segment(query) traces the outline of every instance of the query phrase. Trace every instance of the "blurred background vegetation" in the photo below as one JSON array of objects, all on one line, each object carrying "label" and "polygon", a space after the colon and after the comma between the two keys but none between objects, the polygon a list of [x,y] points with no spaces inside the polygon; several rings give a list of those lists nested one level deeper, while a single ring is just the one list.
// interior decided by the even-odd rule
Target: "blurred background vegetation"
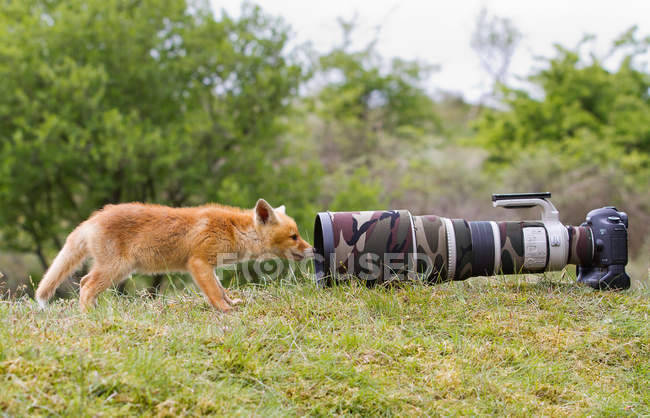
[{"label": "blurred background vegetation", "polygon": [[529,213],[506,213],[491,208],[491,192],[551,191],[564,223],[580,224],[589,210],[611,203],[630,214],[631,271],[636,285],[647,286],[650,242],[650,74],[647,66],[650,38],[633,28],[622,34],[603,57],[583,52],[590,38],[575,46],[560,45],[528,75],[526,90],[504,84],[509,62],[521,36],[513,22],[481,12],[471,43],[494,85],[477,104],[450,93],[428,94],[422,83],[437,67],[379,55],[373,43],[354,49],[355,21],[340,20],[340,43],[330,51],[318,54],[306,44],[289,48],[291,27],[253,4],[245,4],[238,19],[211,9],[206,3],[178,0],[9,0],[0,2],[0,271],[5,292],[31,291],[71,230],[94,211],[107,203],[141,201],[181,206],[215,202],[251,208],[258,197],[287,206],[306,236],[310,236],[316,211],[394,208],[472,219],[512,219]]}]

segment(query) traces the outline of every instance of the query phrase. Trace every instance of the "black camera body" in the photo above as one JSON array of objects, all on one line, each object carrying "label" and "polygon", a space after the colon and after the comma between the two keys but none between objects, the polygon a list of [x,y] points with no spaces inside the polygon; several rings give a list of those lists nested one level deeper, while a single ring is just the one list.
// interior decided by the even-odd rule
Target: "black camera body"
[{"label": "black camera body", "polygon": [[626,213],[618,210],[612,206],[607,206],[602,208],[590,211],[586,217],[586,221],[580,225],[588,227],[592,230],[594,251],[592,264],[582,265],[577,265],[577,273],[578,281],[596,289],[626,289],[630,287],[630,278],[625,271],[625,267],[628,261],[627,239],[628,217]]}]

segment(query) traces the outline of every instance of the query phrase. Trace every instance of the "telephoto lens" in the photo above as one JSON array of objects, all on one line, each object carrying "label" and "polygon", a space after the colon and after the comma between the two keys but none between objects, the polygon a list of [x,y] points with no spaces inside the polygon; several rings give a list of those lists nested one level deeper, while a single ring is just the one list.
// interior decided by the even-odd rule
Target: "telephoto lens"
[{"label": "telephoto lens", "polygon": [[630,285],[630,277],[624,272],[627,261],[627,215],[611,206],[591,211],[581,226],[565,226],[559,220],[559,213],[550,201],[551,193],[524,193],[519,194],[495,194],[492,198],[494,206],[508,209],[537,207],[541,208],[541,219],[532,221],[470,221],[431,215],[414,216],[408,210],[391,210],[348,212],[321,212],[317,214],[314,228],[315,268],[317,281],[324,285],[331,285],[337,281],[352,278],[363,280],[371,285],[395,280],[420,279],[432,283],[503,274],[533,273],[562,270],[567,264],[577,265],[578,281],[597,289],[627,289]]}]

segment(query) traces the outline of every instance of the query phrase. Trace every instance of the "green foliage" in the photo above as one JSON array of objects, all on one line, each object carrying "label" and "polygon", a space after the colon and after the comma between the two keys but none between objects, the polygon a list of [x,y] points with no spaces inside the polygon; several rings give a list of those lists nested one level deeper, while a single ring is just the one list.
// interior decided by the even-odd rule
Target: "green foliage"
[{"label": "green foliage", "polygon": [[330,174],[323,180],[322,195],[330,201],[326,208],[333,210],[366,210],[387,207],[394,192],[391,186],[399,181],[393,171],[399,169],[399,162],[407,159],[414,146],[423,146],[430,135],[441,131],[442,127],[433,101],[422,85],[434,68],[415,61],[406,61],[398,59],[387,61],[375,50],[375,41],[356,51],[351,46],[351,36],[355,24],[339,20],[344,36],[341,44],[319,58],[315,79],[315,84],[322,83],[307,101],[311,106],[312,118],[317,118],[306,137],[315,143],[317,152],[324,167]]},{"label": "green foliage", "polygon": [[392,60],[386,73],[382,72],[382,62],[371,47],[358,52],[348,52],[338,48],[320,59],[323,71],[330,73],[333,80],[320,93],[320,101],[333,117],[349,121],[368,122],[373,113],[381,121],[383,130],[394,132],[405,126],[414,126],[420,128],[426,128],[436,121],[433,117],[431,100],[418,84],[426,77],[427,70],[416,62],[409,62],[398,59]]},{"label": "green foliage", "polygon": [[557,56],[548,60],[547,67],[530,77],[530,81],[542,92],[543,97],[539,99],[522,90],[504,88],[506,111],[493,110],[485,112],[476,125],[476,142],[488,148],[491,152],[490,162],[500,167],[507,166],[524,153],[531,153],[545,148],[563,161],[567,167],[590,166],[613,166],[621,169],[630,176],[628,181],[646,189],[650,175],[650,73],[635,61],[650,44],[650,39],[636,39],[632,30],[622,37],[612,48],[610,55],[623,56],[619,67],[614,71],[608,70],[603,61],[593,56],[585,61],[581,56],[579,49],[574,51],[557,46]]},{"label": "green foliage", "polygon": [[280,21],[264,15],[257,7],[246,6],[239,21],[222,14],[218,21],[207,6],[198,4],[189,9],[185,0],[130,1],[74,0],[66,2],[30,0],[4,3],[0,11],[0,213],[3,248],[37,252],[45,265],[44,252],[60,245],[61,237],[79,222],[105,203],[138,200],[180,205],[202,203],[211,199],[250,207],[260,195],[278,204],[283,200],[297,208],[314,196],[278,185],[300,177],[300,186],[317,192],[315,178],[305,175],[312,163],[290,161],[288,147],[278,138],[286,129],[280,117],[288,113],[288,105],[304,75],[300,67],[286,60],[287,27]]},{"label": "green foliage", "polygon": [[386,200],[384,191],[380,182],[369,178],[368,168],[362,167],[354,171],[351,175],[339,179],[340,189],[329,206],[331,211],[359,211],[380,209],[386,207],[388,202]]},{"label": "green foliage", "polygon": [[[206,2],[179,0],[73,0],[68,1],[28,0],[1,3],[0,18],[0,250],[36,254],[44,268],[68,232],[93,211],[108,203],[138,200],[175,205],[191,205],[214,201],[248,208],[261,196],[275,205],[285,204],[306,235],[310,236],[314,213],[321,210],[354,210],[402,207],[421,212],[478,218],[492,217],[483,204],[493,189],[552,188],[566,208],[571,220],[581,219],[586,201],[622,204],[643,227],[650,205],[646,192],[650,175],[650,75],[638,61],[650,42],[629,30],[615,44],[610,54],[623,60],[615,71],[602,59],[584,59],[580,50],[563,49],[530,79],[541,95],[504,87],[504,108],[484,111],[471,133],[467,125],[480,109],[450,95],[431,98],[423,84],[435,68],[417,62],[381,57],[373,42],[359,49],[352,48],[353,23],[342,21],[343,42],[324,55],[311,54],[307,62],[287,49],[289,27],[248,4],[238,19],[214,14]],[[511,22],[482,14],[484,32],[477,32],[474,43],[495,65],[495,78],[504,73],[519,36]],[[641,228],[631,232],[631,251],[645,248],[647,233]],[[460,136],[471,136],[470,144],[486,150],[458,146]],[[582,189],[580,200],[570,188]]]},{"label": "green foliage", "polygon": [[349,154],[372,154],[381,144],[381,135],[395,135],[408,139],[412,139],[439,128],[439,121],[435,115],[433,102],[421,85],[434,68],[417,62],[394,59],[388,63],[376,52],[374,41],[358,51],[352,51],[350,47],[350,39],[353,27],[352,23],[341,22],[344,40],[342,44],[320,58],[319,74],[327,83],[318,93],[316,99],[317,113],[326,124],[335,125],[330,128],[343,135],[335,135],[334,140]]}]

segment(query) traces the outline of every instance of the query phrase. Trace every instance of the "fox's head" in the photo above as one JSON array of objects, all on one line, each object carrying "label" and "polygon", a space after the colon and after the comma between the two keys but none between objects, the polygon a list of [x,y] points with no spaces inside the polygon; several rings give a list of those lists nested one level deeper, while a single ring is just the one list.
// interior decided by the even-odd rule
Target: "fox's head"
[{"label": "fox's head", "polygon": [[313,256],[313,247],[301,238],[295,221],[290,217],[286,215],[284,205],[274,209],[270,204],[263,199],[259,199],[256,204],[254,211],[255,227],[262,241],[265,252],[277,256],[297,260],[301,260],[307,257]]}]

